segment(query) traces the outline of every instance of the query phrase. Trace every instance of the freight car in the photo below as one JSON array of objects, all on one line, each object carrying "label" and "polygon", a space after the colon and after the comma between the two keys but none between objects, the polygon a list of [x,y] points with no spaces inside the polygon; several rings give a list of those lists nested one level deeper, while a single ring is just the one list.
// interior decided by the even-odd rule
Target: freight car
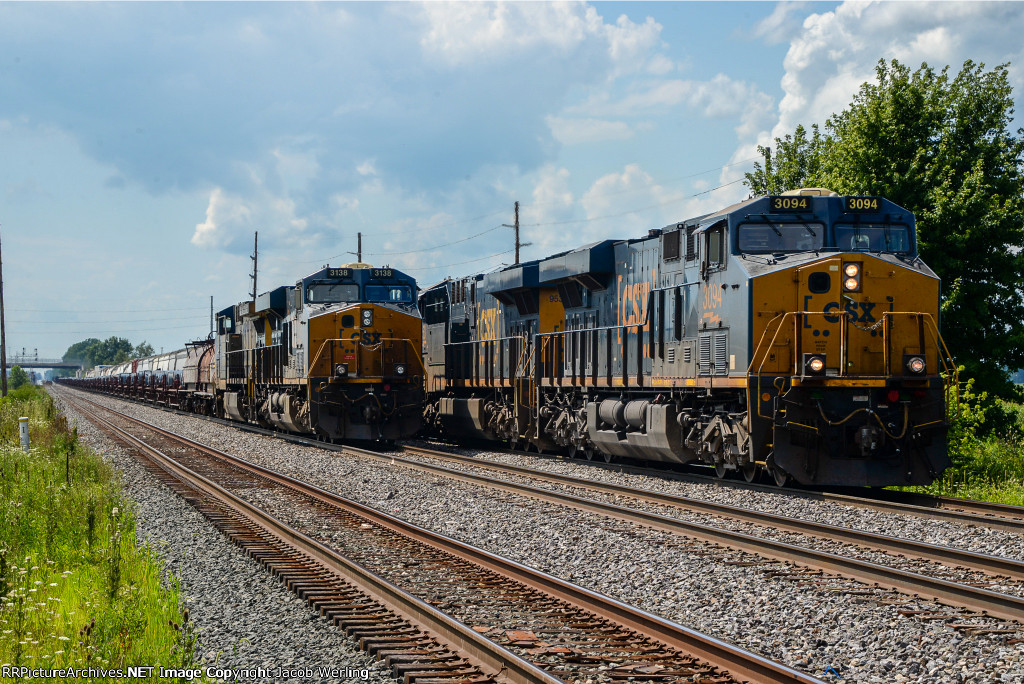
[{"label": "freight car", "polygon": [[218,312],[215,331],[209,340],[188,343],[182,350],[94,369],[72,384],[107,393],[293,432],[313,434],[325,440],[393,440],[414,435],[420,428],[423,407],[422,332],[415,280],[396,269],[372,267],[361,263],[335,268],[325,267],[288,286],[280,287]]},{"label": "freight car", "polygon": [[939,280],[918,256],[914,215],[881,197],[842,197],[824,189],[804,189],[778,196],[756,198],[628,240],[607,240],[498,271],[439,283],[420,294],[428,397],[426,422],[450,435],[507,441],[513,445],[598,457],[709,463],[720,477],[737,471],[750,481],[766,470],[780,486],[790,480],[813,485],[877,486],[931,483],[948,465],[946,397],[957,373],[938,331]]}]

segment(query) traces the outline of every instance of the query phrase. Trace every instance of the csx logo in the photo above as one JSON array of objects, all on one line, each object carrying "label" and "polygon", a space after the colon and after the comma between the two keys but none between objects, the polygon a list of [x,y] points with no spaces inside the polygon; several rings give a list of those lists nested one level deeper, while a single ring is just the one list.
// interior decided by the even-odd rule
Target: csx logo
[{"label": "csx logo", "polygon": [[644,322],[644,311],[652,285],[648,282],[622,285],[619,308],[620,322],[625,325],[638,325]]},{"label": "csx logo", "polygon": [[497,339],[497,327],[498,309],[485,309],[480,312],[478,320],[480,328],[480,339],[485,340],[492,340]]},{"label": "csx logo", "polygon": [[367,331],[356,331],[351,334],[349,338],[350,339],[364,345],[372,345],[380,343],[381,333],[376,331]]},{"label": "csx logo", "polygon": [[[877,319],[871,314],[876,305],[876,303],[847,301],[843,309],[855,323],[872,323]],[[837,315],[827,315],[831,312],[837,312],[840,308],[839,302],[829,302],[822,311],[826,314],[823,318],[830,323],[837,323],[840,317]]]}]

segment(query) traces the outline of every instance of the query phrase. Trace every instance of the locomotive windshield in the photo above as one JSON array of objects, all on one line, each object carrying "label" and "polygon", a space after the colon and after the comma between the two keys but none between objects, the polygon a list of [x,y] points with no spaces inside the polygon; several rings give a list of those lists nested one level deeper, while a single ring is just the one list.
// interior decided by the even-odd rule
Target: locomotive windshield
[{"label": "locomotive windshield", "polygon": [[877,224],[838,224],[835,226],[836,246],[841,250],[907,253],[911,248],[908,227],[901,225]]},{"label": "locomotive windshield", "polygon": [[406,285],[391,285],[368,284],[365,289],[367,302],[412,303],[412,291],[410,287]]},{"label": "locomotive windshield", "polygon": [[819,223],[774,223],[741,224],[738,229],[738,247],[741,252],[750,253],[766,253],[797,252],[819,250],[824,246],[825,227]]},{"label": "locomotive windshield", "polygon": [[308,286],[307,291],[307,302],[312,303],[335,303],[360,301],[359,290],[359,285],[351,283],[340,283],[316,282]]}]

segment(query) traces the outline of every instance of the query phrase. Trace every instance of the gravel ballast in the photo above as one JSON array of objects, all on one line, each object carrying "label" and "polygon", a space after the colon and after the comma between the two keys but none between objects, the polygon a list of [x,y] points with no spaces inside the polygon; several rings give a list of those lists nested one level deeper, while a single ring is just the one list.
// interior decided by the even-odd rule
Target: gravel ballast
[{"label": "gravel ballast", "polygon": [[[837,670],[845,682],[993,682],[1024,683],[1024,644],[1007,644],[1004,635],[969,635],[953,629],[943,620],[928,621],[899,615],[900,605],[879,602],[892,594],[867,591],[858,595],[770,575],[756,565],[728,564],[729,552],[680,544],[680,538],[549,504],[379,462],[291,444],[205,421],[116,401],[125,411],[191,438],[321,486],[410,521],[574,581],[829,680],[828,667]],[[1018,557],[1022,541],[1014,535],[863,510],[771,494],[716,488],[704,497],[759,508],[841,525],[948,544],[983,552]],[[712,487],[593,469],[571,472],[582,465],[513,456],[489,456],[500,460],[565,472],[697,497],[696,489]],[[278,639],[277,646],[289,653],[328,653],[312,647],[298,651],[290,639]],[[114,399],[92,397],[99,402],[114,404]],[[176,512],[164,524],[178,524]],[[919,608],[942,608],[922,601]],[[269,657],[279,657],[278,652],[268,648]]]},{"label": "gravel ballast", "polygon": [[[57,399],[63,411],[78,427],[80,437],[121,470],[127,495],[135,502],[138,538],[151,546],[164,561],[166,570],[177,579],[198,636],[196,654],[200,667],[218,670],[265,670],[269,676],[239,676],[238,681],[303,681],[336,682],[368,681],[372,684],[396,684],[388,668],[357,648],[345,635],[326,620],[311,612],[302,600],[284,588],[259,565],[234,546],[199,513],[157,480],[120,447]],[[338,676],[320,676],[318,668],[335,668]],[[278,676],[277,671],[290,672],[291,676]]]}]

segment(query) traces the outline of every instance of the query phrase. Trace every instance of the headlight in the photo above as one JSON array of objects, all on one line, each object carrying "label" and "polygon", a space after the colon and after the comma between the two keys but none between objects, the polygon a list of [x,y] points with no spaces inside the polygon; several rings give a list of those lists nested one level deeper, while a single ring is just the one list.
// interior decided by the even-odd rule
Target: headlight
[{"label": "headlight", "polygon": [[339,377],[344,377],[348,375],[348,364],[343,363],[335,364],[335,375]]},{"label": "headlight", "polygon": [[364,327],[373,326],[373,310],[369,309],[361,310],[361,318],[362,326]]},{"label": "headlight", "polygon": [[820,354],[803,354],[803,361],[804,375],[816,376],[817,375],[823,375],[825,370],[825,356]]},{"label": "headlight", "polygon": [[406,372],[406,366],[403,364],[397,364],[395,367],[395,371],[396,375],[404,376]]},{"label": "headlight", "polygon": [[926,364],[923,357],[915,355],[906,355],[904,361],[904,366],[909,373],[916,375],[920,375],[924,373],[926,369]]},{"label": "headlight", "polygon": [[846,263],[843,268],[843,272],[845,276],[843,287],[845,291],[860,291],[861,281],[860,265],[857,263]]}]

